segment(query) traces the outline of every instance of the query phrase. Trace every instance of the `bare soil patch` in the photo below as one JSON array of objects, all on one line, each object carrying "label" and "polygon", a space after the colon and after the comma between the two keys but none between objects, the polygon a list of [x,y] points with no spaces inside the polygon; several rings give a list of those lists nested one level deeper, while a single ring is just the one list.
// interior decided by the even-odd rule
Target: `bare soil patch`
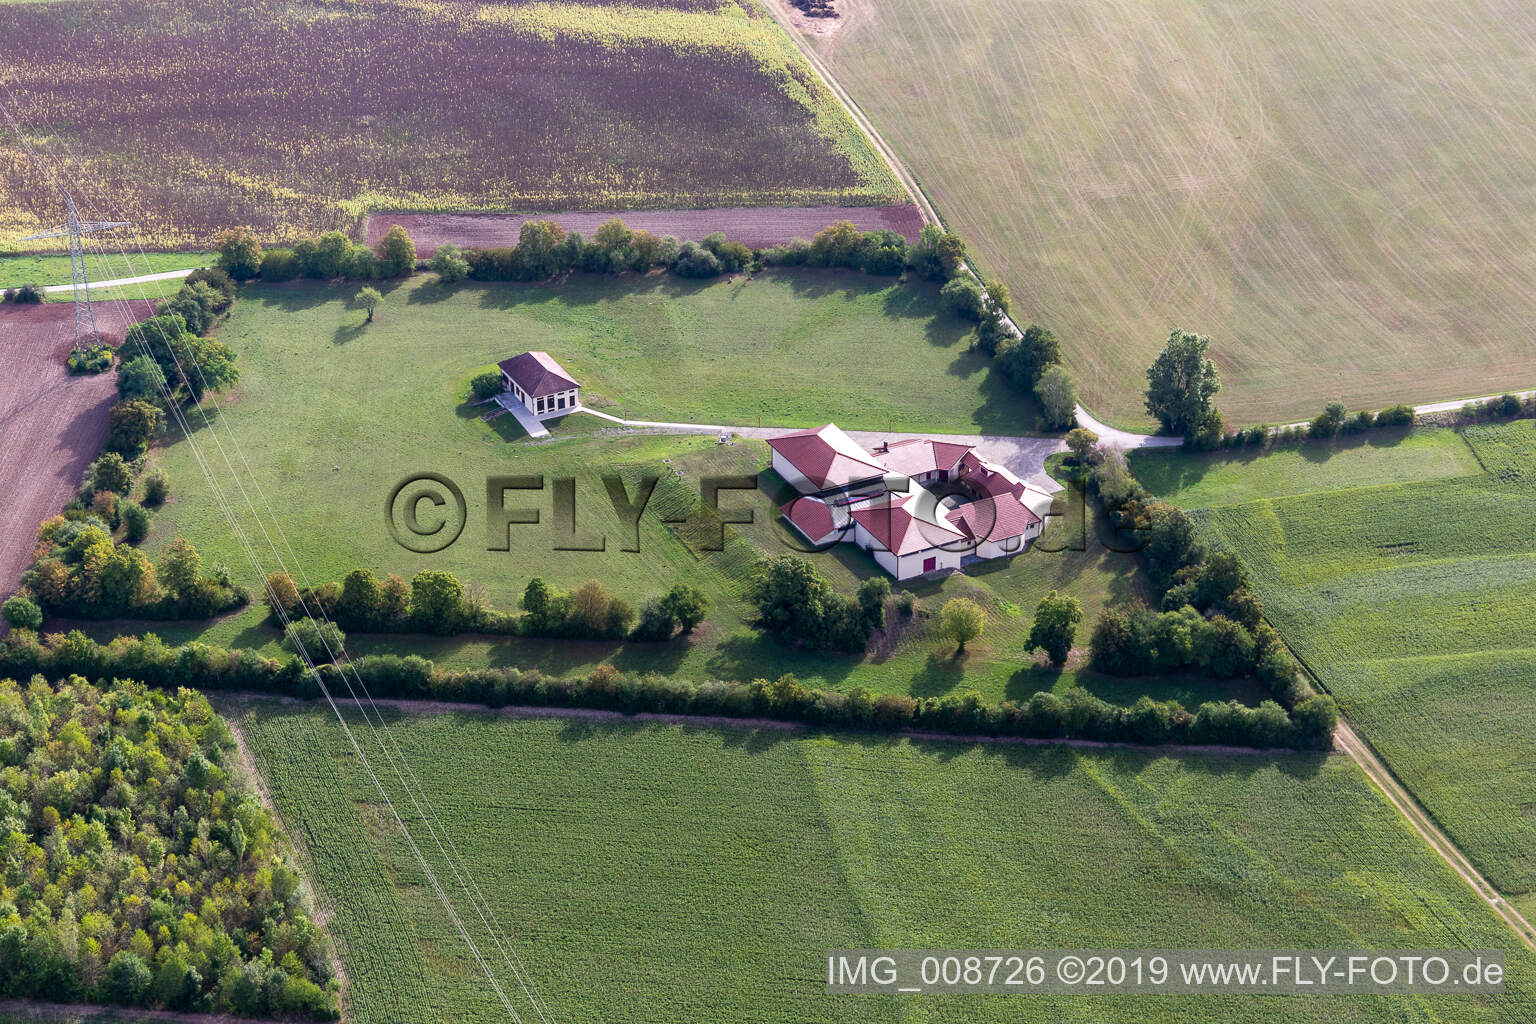
[{"label": "bare soil patch", "polygon": [[717,231],[752,248],[781,244],[796,238],[810,238],[835,221],[849,220],[862,230],[893,230],[914,242],[923,226],[922,214],[914,204],[876,206],[746,207],[664,210],[576,212],[507,215],[479,214],[379,213],[367,216],[365,227],[367,245],[376,246],[393,223],[406,228],[423,257],[442,244],[481,248],[516,245],[521,225],[528,220],[553,219],[567,230],[579,232],[589,238],[605,220],[619,215],[631,229],[643,229],[660,236],[672,235],[684,240],[696,240]]},{"label": "bare soil patch", "polygon": [[[29,562],[37,527],[46,518],[57,513],[73,494],[87,465],[96,457],[107,432],[108,414],[116,396],[114,373],[70,377],[65,361],[73,344],[73,306],[66,303],[23,306],[0,304],[0,494],[3,498],[3,531],[0,535],[0,595],[13,592]],[[149,316],[153,309],[148,302],[97,308],[98,324],[105,342],[120,344],[129,322]]]}]

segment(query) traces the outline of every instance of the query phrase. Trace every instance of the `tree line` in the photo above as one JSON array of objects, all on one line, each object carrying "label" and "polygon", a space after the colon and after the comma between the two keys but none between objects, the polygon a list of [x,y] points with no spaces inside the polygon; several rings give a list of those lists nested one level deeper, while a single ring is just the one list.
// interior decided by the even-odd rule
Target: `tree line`
[{"label": "tree line", "polygon": [[[1325,749],[1332,740],[1331,701],[1309,702],[1289,714],[1273,700],[1253,709],[1234,702],[1209,702],[1192,712],[1173,701],[1158,702],[1144,696],[1130,707],[1109,703],[1079,688],[1062,695],[1042,691],[1024,702],[987,703],[977,692],[923,699],[856,688],[846,693],[806,687],[790,675],[773,680],[689,682],[653,673],[625,673],[606,663],[581,677],[553,678],[534,669],[494,668],[446,672],[419,655],[361,657],[350,666],[375,698],[428,699],[501,707],[519,705],[746,718],[768,718],[811,725],[880,731],[915,730],[960,735],[1073,739],[1150,744],[1217,744],[1263,748]],[[172,648],[156,637],[119,637],[104,646],[75,631],[62,635],[13,634],[0,642],[0,674],[77,674],[90,678],[135,678],[150,686],[257,691],[318,700],[320,688],[296,658],[267,659],[251,651],[232,651],[197,643]],[[340,668],[321,664],[317,670],[328,686],[341,685]]]}]

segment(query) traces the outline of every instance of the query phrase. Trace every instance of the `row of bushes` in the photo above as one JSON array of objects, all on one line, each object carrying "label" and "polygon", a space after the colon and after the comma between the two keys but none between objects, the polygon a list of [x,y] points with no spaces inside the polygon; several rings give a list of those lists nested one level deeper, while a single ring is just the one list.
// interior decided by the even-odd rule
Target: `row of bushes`
[{"label": "row of bushes", "polygon": [[40,286],[33,284],[26,284],[19,287],[6,288],[0,295],[0,301],[21,304],[39,304],[45,301],[45,294]]},{"label": "row of bushes", "polygon": [[397,278],[415,271],[419,259],[413,242],[401,226],[393,225],[375,250],[353,242],[343,232],[331,231],[312,239],[302,239],[291,247],[263,250],[255,236],[242,229],[223,233],[218,240],[219,267],[239,279],[259,278],[273,283],[302,278],[321,280],[371,280]]},{"label": "row of bushes", "polygon": [[273,624],[286,619],[302,622],[309,616],[332,621],[342,629],[363,632],[421,632],[442,635],[470,632],[507,635],[662,641],[690,632],[703,620],[708,603],[700,590],[683,584],[675,585],[667,594],[646,604],[638,618],[629,603],[608,594],[600,582],[591,580],[569,593],[556,590],[536,576],[529,582],[521,598],[521,614],[492,608],[481,589],[463,585],[454,574],[440,570],[422,570],[408,582],[394,573],[381,580],[369,569],[354,569],[341,580],[301,590],[286,572],[273,573],[266,581],[267,604]]},{"label": "row of bushes", "polygon": [[[1289,713],[1273,701],[1252,709],[1236,703],[1206,703],[1192,713],[1175,702],[1156,702],[1145,696],[1129,707],[1109,703],[1081,689],[1038,693],[1023,703],[988,704],[976,693],[924,699],[857,689],[848,693],[806,688],[790,675],[772,681],[691,683],[654,674],[633,675],[604,664],[583,678],[548,678],[536,670],[488,669],[447,672],[420,656],[366,656],[351,665],[374,698],[424,699],[501,706],[579,707],[604,710],[771,719],[822,726],[890,731],[912,730],[951,734],[1163,744],[1215,744],[1264,748],[1324,749],[1330,741],[1337,713],[1329,697],[1309,697]],[[0,643],[0,675],[58,677],[76,674],[96,679],[132,678],[153,686],[254,691],[311,699],[321,696],[316,680],[294,659],[270,660],[249,651],[230,651],[199,644],[171,648],[152,635],[142,639],[123,637],[101,646],[79,632],[42,638],[19,630]],[[317,673],[328,689],[342,686],[341,668],[324,664]]]},{"label": "row of bushes", "polygon": [[[1398,428],[1413,425],[1417,418],[1414,408],[1406,404],[1399,404],[1374,412],[1362,410],[1351,415],[1343,402],[1330,402],[1321,413],[1305,425],[1295,424],[1278,428],[1261,424],[1223,435],[1222,447],[1238,447],[1293,443],[1309,440],[1324,440],[1359,434],[1373,429]],[[1449,422],[1468,424],[1501,419],[1536,418],[1536,395],[1521,396],[1512,393],[1467,403],[1444,419]]]}]

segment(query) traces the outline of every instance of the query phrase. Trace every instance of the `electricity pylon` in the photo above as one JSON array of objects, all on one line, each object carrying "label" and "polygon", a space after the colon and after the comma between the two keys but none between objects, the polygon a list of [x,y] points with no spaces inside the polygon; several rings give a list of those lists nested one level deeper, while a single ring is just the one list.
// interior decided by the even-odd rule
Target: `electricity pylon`
[{"label": "electricity pylon", "polygon": [[83,347],[99,338],[89,291],[89,284],[84,257],[82,239],[84,235],[130,226],[130,222],[81,222],[71,195],[65,190],[64,195],[67,211],[66,225],[58,229],[24,237],[21,241],[46,239],[68,236],[69,240],[75,310],[74,325],[76,347]]}]

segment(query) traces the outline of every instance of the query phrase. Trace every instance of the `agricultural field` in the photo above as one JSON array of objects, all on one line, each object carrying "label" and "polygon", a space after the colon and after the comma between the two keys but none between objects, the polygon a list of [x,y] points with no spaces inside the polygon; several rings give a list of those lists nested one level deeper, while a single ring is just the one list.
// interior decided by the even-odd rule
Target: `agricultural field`
[{"label": "agricultural field", "polygon": [[1011,285],[1019,315],[1051,325],[1060,334],[1090,410],[1123,427],[1150,423],[1142,407],[1144,373],[1174,325],[1209,334],[1226,386],[1218,399],[1229,424],[1289,422],[1314,414],[1331,398],[1358,408],[1469,397],[1536,385],[1536,243],[1536,137],[1525,130],[1536,89],[1536,7],[1529,4],[1294,0],[1257,5],[1241,0],[995,4],[981,0],[838,0],[843,17],[806,38],[903,160],[950,226],[965,236],[984,269]]},{"label": "agricultural field", "polygon": [[[7,528],[0,540],[0,593],[10,595],[31,562],[37,527],[43,520],[58,513],[79,486],[84,469],[96,457],[107,434],[109,409],[117,397],[113,374],[70,376],[65,362],[74,343],[72,307],[56,304],[21,305],[0,303],[0,492],[3,496]],[[104,339],[119,344],[128,326],[126,319],[150,315],[147,303],[98,308],[98,326]]]},{"label": "agricultural field", "polygon": [[[1061,746],[927,744],[879,737],[578,720],[519,720],[486,713],[387,714],[390,735],[515,945],[552,1019],[820,1022],[1058,1020],[1108,1022],[1530,1021],[1532,958],[1509,951],[1510,992],[1498,998],[1004,997],[828,998],[821,989],[827,949],[899,947],[1511,947],[1501,922],[1418,839],[1347,758],[1326,755],[1198,756],[1079,750]],[[348,1018],[362,1024],[492,1018],[496,1005],[326,708],[257,701],[230,708],[290,833],[301,836],[348,972]]]},{"label": "agricultural field", "polygon": [[[768,14],[749,0],[658,0],[649,6],[607,2],[419,3],[406,0],[222,3],[203,0],[171,9],[147,0],[0,4],[0,62],[28,132],[99,205],[108,190],[113,217],[132,220],[146,245],[156,248],[201,248],[223,227],[244,224],[273,241],[334,228],[353,231],[368,211],[620,209],[748,205],[877,205],[906,199],[890,172]],[[54,191],[8,138],[0,146],[0,246],[61,217]]]},{"label": "agricultural field", "polygon": [[[1275,626],[1401,780],[1493,884],[1527,908],[1536,889],[1536,788],[1530,769],[1536,762],[1536,574],[1536,493],[1531,468],[1536,450],[1536,423],[1522,422],[1467,428],[1463,437],[1488,472],[1448,479],[1431,479],[1258,500],[1196,513],[1209,539],[1240,554]],[[1261,483],[1270,472],[1254,470]]]},{"label": "agricultural field", "polygon": [[[796,272],[693,285],[662,276],[616,282],[576,277],[563,286],[466,285],[451,290],[421,279],[392,290],[371,326],[345,304],[351,289],[303,285],[248,287],[219,336],[239,354],[242,384],[221,402],[222,414],[313,582],[337,579],[358,565],[404,575],[439,567],[483,587],[494,605],[512,609],[532,574],[566,590],[594,578],[637,607],[679,580],[703,587],[713,605],[710,619],[692,642],[662,645],[503,638],[352,637],[352,653],[418,651],[452,666],[515,665],[566,675],[603,663],[695,679],[749,679],[793,672],[815,685],[933,695],[975,689],[994,700],[1080,683],[1113,700],[1149,694],[1195,704],[1215,696],[1257,700],[1246,688],[1199,679],[1109,680],[1070,666],[1062,673],[1039,666],[1022,651],[1035,603],[1052,587],[1077,595],[1091,618],[1108,601],[1142,593],[1134,559],[1108,551],[1078,505],[1038,551],[939,582],[916,583],[917,616],[900,621],[868,657],[784,648],[748,627],[744,589],[759,558],[791,550],[775,510],[784,497],[769,473],[759,494],[724,495],[723,508],[751,508],[755,522],[732,527],[724,551],[706,551],[702,537],[660,522],[661,514],[693,508],[702,476],[752,474],[767,468],[768,447],[757,440],[625,432],[587,414],[565,417],[549,441],[530,442],[506,415],[484,423],[481,409],[464,403],[469,378],[496,360],[530,347],[550,350],[585,386],[584,401],[633,417],[801,425],[835,420],[851,428],[1028,429],[1034,413],[970,351],[965,325],[938,313],[933,291],[830,272]],[[513,531],[513,551],[486,553],[483,524],[485,476],[534,473],[578,478],[579,523],[608,537],[605,552],[551,551],[553,537],[541,527]],[[185,440],[172,437],[152,455],[176,490],[145,543],[153,555],[181,535],[195,542],[207,563],[250,572]],[[460,542],[438,555],[414,555],[392,542],[381,510],[385,497],[403,476],[428,469],[457,480],[472,508]],[[191,638],[276,652],[275,636],[257,608],[215,623],[109,623],[92,626],[95,635],[153,630],[171,641]],[[642,523],[639,553],[619,551],[621,532],[598,475],[618,471],[632,487],[643,472],[664,478]],[[951,596],[972,595],[990,614],[986,633],[960,660],[937,634],[936,609]],[[843,545],[815,562],[844,593],[878,570],[870,558]],[[750,360],[736,352],[744,338],[754,342]],[[193,415],[194,437],[206,437],[200,413]],[[552,491],[535,501],[552,517]]]}]

